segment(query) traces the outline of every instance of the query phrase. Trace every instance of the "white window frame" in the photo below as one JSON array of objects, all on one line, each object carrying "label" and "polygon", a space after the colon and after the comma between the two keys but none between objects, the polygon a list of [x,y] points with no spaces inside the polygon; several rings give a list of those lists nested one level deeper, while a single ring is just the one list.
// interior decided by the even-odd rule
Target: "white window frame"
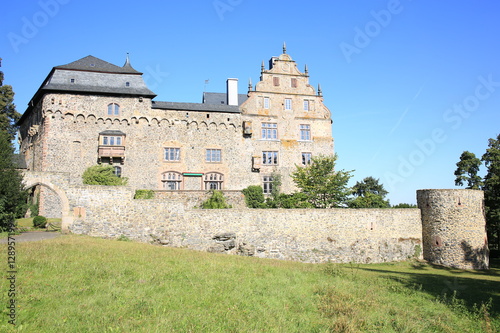
[{"label": "white window frame", "polygon": [[164,150],[164,160],[167,161],[172,162],[176,162],[180,161],[180,148],[174,147],[165,147]]},{"label": "white window frame", "polygon": [[182,187],[183,177],[181,173],[173,171],[167,171],[162,174],[162,188],[165,190],[180,190]]},{"label": "white window frame", "polygon": [[115,116],[120,115],[120,108],[119,104],[115,103],[111,103],[109,104],[108,105],[108,110],[107,114],[110,116],[115,115]]},{"label": "white window frame", "polygon": [[216,172],[209,172],[204,175],[204,189],[207,190],[222,190],[223,188],[224,175],[220,173]]},{"label": "white window frame", "polygon": [[303,107],[304,111],[310,111],[310,101],[308,100],[304,100],[303,103]]},{"label": "white window frame", "polygon": [[301,155],[301,164],[305,166],[311,164],[312,153],[308,152],[302,152]]},{"label": "white window frame", "polygon": [[272,192],[272,187],[273,177],[271,176],[263,176],[262,181],[263,194],[271,194]]},{"label": "white window frame", "polygon": [[300,140],[303,141],[311,141],[311,128],[309,124],[300,124]]},{"label": "white window frame", "polygon": [[262,164],[265,165],[278,165],[279,160],[278,156],[279,157],[278,151],[263,151],[262,154]]},{"label": "white window frame", "polygon": [[205,157],[206,162],[213,163],[220,163],[222,159],[222,154],[221,149],[206,149],[206,159]]},{"label": "white window frame", "polygon": [[103,136],[103,138],[102,145],[107,146],[122,146],[122,136]]},{"label": "white window frame", "polygon": [[263,97],[263,108],[266,109],[270,109],[270,98],[268,97]]},{"label": "white window frame", "polygon": [[285,98],[284,103],[284,109],[287,110],[292,110],[292,99],[290,98]]},{"label": "white window frame", "polygon": [[261,139],[268,140],[278,140],[277,123],[273,123],[265,122],[261,124]]}]

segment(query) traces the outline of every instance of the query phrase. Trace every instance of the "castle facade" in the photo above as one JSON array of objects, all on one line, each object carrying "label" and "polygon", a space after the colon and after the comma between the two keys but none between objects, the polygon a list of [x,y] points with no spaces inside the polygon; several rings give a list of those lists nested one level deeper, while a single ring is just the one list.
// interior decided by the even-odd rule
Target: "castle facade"
[{"label": "castle facade", "polygon": [[316,90],[310,85],[307,67],[302,73],[283,47],[283,54],[270,60],[268,69],[262,64],[260,80],[255,86],[249,83],[247,94],[238,94],[238,79],[228,79],[226,93],[204,93],[201,103],[164,102],[155,100],[156,94],[147,87],[140,72],[134,69],[127,58],[124,66],[120,67],[91,56],[86,57],[71,63],[53,68],[31,100],[20,121],[20,151],[25,157],[28,171],[57,172],[69,173],[72,179],[79,179],[88,167],[98,164],[113,165],[116,174],[128,178],[128,184],[133,188],[171,191],[190,190],[240,190],[250,185],[261,185],[266,193],[270,193],[273,174],[281,174],[282,192],[291,192],[295,188],[289,174],[299,165],[307,165],[313,156],[334,154],[331,124],[331,113],[324,104],[321,89]]}]

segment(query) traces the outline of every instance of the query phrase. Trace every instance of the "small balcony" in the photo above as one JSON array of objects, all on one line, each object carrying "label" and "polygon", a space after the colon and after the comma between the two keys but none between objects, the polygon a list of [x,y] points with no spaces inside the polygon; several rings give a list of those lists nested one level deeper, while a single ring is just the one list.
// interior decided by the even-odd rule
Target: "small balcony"
[{"label": "small balcony", "polygon": [[98,155],[99,163],[101,163],[102,158],[109,158],[111,162],[113,158],[117,158],[121,159],[122,164],[125,158],[125,146],[99,146],[98,151]]}]

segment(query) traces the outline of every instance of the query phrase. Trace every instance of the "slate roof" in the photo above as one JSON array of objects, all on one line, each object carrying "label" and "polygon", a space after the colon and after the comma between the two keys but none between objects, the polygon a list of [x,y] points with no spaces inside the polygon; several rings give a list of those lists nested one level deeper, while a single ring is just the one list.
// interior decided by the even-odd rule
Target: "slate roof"
[{"label": "slate roof", "polygon": [[[227,94],[225,93],[214,93],[207,92],[203,93],[203,103],[206,104],[222,105],[226,105],[227,101]],[[247,94],[238,94],[238,105],[240,105],[248,99],[248,98]]]},{"label": "slate roof", "polygon": [[169,102],[165,102],[153,101],[152,104],[152,108],[155,109],[176,110],[191,111],[217,112],[234,113],[240,113],[240,110],[238,106],[229,106],[225,104],[221,104],[217,105],[215,104],[191,103]]},{"label": "slate roof", "polygon": [[104,131],[99,133],[99,135],[103,135],[116,136],[125,136],[125,133],[119,130],[106,130]]},{"label": "slate roof", "polygon": [[104,93],[123,95],[127,94],[130,95],[137,95],[147,97],[154,97],[157,95],[147,88],[138,88],[126,87],[116,88],[112,87],[92,86],[83,85],[67,84],[57,84],[49,83],[40,90],[47,91],[61,91],[76,92],[95,93],[99,94]]},{"label": "slate roof", "polygon": [[88,56],[68,64],[54,67],[57,69],[80,70],[81,71],[106,72],[109,73],[134,74],[142,74],[142,73],[132,68],[128,59],[123,67],[120,67],[95,57],[91,55]]}]

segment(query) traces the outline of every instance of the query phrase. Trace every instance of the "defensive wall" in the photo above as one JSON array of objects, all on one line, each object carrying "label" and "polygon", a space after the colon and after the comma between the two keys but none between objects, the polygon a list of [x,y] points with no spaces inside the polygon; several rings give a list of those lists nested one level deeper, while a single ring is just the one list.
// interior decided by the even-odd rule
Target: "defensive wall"
[{"label": "defensive wall", "polygon": [[419,209],[251,209],[241,207],[242,194],[229,192],[228,201],[236,208],[220,210],[193,209],[190,193],[177,195],[172,192],[162,192],[159,199],[133,199],[135,189],[124,186],[94,186],[73,184],[62,172],[56,174],[29,172],[25,174],[25,186],[41,185],[55,192],[60,197],[64,231],[106,238],[116,238],[122,235],[134,240],[197,250],[317,263],[322,262],[349,262],[372,263],[404,260],[414,257],[427,259],[431,262],[464,269],[488,269],[488,255],[485,240],[485,226],[481,191],[465,190],[421,190],[418,194]]}]

